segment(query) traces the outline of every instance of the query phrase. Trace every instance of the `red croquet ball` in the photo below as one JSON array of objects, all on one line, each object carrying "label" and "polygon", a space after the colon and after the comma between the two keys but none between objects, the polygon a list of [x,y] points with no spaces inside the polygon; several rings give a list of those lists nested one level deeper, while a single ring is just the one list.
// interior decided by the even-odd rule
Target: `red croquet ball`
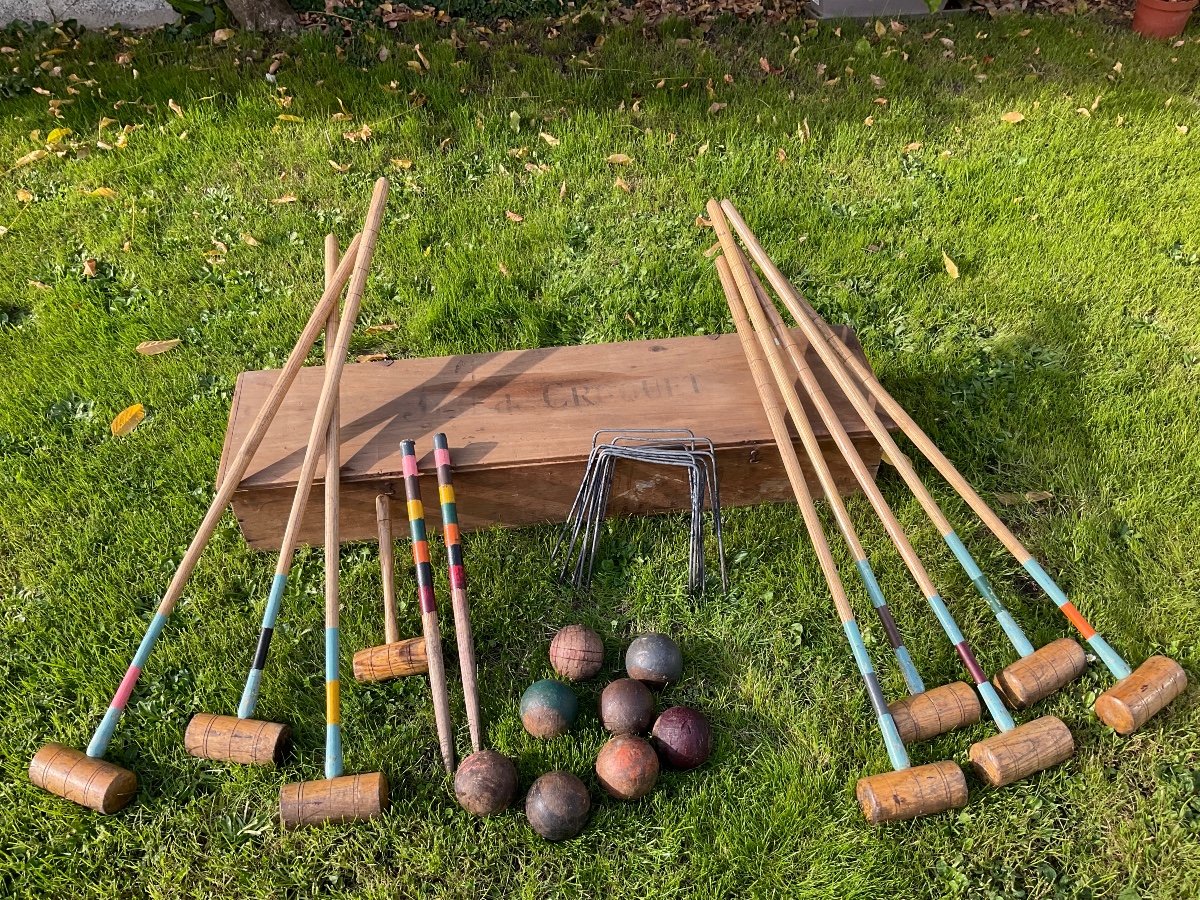
[{"label": "red croquet ball", "polygon": [[676,706],[665,710],[654,723],[652,730],[652,740],[664,763],[678,769],[691,769],[702,765],[711,755],[712,737],[710,725],[701,713],[688,707]]},{"label": "red croquet ball", "polygon": [[596,765],[598,779],[603,789],[612,797],[623,800],[637,800],[648,794],[656,782],[659,772],[659,761],[656,753],[647,741],[634,735],[618,735],[604,745],[599,752]]}]

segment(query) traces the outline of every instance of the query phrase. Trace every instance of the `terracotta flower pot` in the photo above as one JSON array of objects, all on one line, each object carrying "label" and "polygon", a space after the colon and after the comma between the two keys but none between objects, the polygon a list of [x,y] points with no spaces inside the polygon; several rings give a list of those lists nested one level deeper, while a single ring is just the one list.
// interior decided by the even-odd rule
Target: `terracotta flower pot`
[{"label": "terracotta flower pot", "polygon": [[1132,25],[1134,31],[1147,37],[1160,38],[1173,38],[1179,36],[1186,26],[1192,11],[1200,0],[1137,0]]}]

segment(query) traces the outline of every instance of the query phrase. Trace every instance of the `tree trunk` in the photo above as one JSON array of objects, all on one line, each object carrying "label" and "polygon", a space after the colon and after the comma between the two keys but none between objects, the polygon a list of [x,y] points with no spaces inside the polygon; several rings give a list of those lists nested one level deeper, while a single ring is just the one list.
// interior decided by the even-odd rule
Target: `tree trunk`
[{"label": "tree trunk", "polygon": [[299,26],[298,17],[286,0],[225,0],[225,4],[242,27],[252,31],[275,32],[282,31],[289,32],[296,31]]}]

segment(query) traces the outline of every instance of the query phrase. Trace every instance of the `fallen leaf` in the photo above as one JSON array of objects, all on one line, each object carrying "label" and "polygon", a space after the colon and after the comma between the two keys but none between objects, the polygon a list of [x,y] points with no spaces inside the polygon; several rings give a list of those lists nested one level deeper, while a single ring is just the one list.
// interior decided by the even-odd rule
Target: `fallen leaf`
[{"label": "fallen leaf", "polygon": [[864,125],[871,128],[874,124],[874,116],[869,116],[864,119]]},{"label": "fallen leaf", "polygon": [[365,354],[356,357],[356,362],[361,363],[368,363],[387,360],[388,358],[387,354],[379,353],[375,353],[371,354]]},{"label": "fallen leaf", "polygon": [[364,124],[361,128],[356,131],[343,132],[343,138],[348,141],[353,142],[366,142],[371,138],[372,132],[368,125]]},{"label": "fallen leaf", "polygon": [[1116,61],[1112,68],[1112,71],[1119,75],[1123,73],[1123,65],[1120,61]]},{"label": "fallen leaf", "polygon": [[271,200],[270,202],[275,205],[282,205],[297,202],[297,197],[292,194],[286,194],[281,197]]},{"label": "fallen leaf", "polygon": [[701,156],[707,153],[710,146],[709,142],[706,142],[700,146],[697,150],[697,157]]},{"label": "fallen leaf", "polygon": [[886,83],[882,77],[872,74],[868,76],[870,81],[875,88],[880,89],[884,88]]},{"label": "fallen leaf", "polygon": [[428,60],[422,52],[420,44],[414,44],[414,51],[424,69],[429,71],[430,67],[430,64]]},{"label": "fallen leaf", "polygon": [[945,269],[951,279],[958,279],[960,274],[958,267],[945,251],[942,251],[942,257]]},{"label": "fallen leaf", "polygon": [[369,326],[364,329],[364,334],[370,335],[394,332],[399,326],[393,323],[384,323]]},{"label": "fallen leaf", "polygon": [[171,98],[169,98],[168,106],[178,117],[183,118],[183,111],[179,104]]},{"label": "fallen leaf", "polygon": [[561,142],[558,138],[544,131],[539,133],[539,137],[552,147],[559,146]]},{"label": "fallen leaf", "polygon": [[336,171],[343,174],[347,172],[351,169],[352,163],[340,164],[333,160],[328,160],[329,165]]},{"label": "fallen leaf", "polygon": [[567,191],[567,182],[563,181],[560,187],[559,194],[560,200],[564,199],[566,195]]},{"label": "fallen leaf", "polygon": [[403,170],[408,170],[412,168],[414,162],[410,159],[404,158],[391,158],[391,164]]},{"label": "fallen leaf", "polygon": [[277,116],[277,120],[285,122],[291,122],[296,123],[304,121],[302,117],[291,114],[281,114]]},{"label": "fallen leaf", "polygon": [[84,261],[82,267],[82,275],[86,278],[91,278],[97,276],[97,260],[93,258],[89,258]]},{"label": "fallen leaf", "polygon": [[631,193],[632,189],[628,183],[622,178],[618,177],[615,182],[614,186],[619,189],[627,193]]},{"label": "fallen leaf", "polygon": [[1003,121],[1010,124],[1016,124],[1025,120],[1025,116],[1021,113],[1015,110],[1004,113],[1000,118]]},{"label": "fallen leaf", "polygon": [[70,128],[60,127],[50,131],[46,138],[46,145],[55,145],[61,143],[65,138],[70,136],[73,132]]},{"label": "fallen leaf", "polygon": [[28,189],[19,189],[16,193],[16,198],[18,202],[25,203],[30,203],[33,199],[33,195]]},{"label": "fallen leaf", "polygon": [[1023,495],[1025,500],[1031,503],[1036,503],[1051,499],[1055,496],[1049,491],[1039,490],[1041,491],[1031,491],[1027,492]]},{"label": "fallen leaf", "polygon": [[108,199],[115,199],[117,196],[117,192],[111,188],[105,187],[100,187],[86,193],[86,196]]},{"label": "fallen leaf", "polygon": [[698,214],[694,221],[694,225],[699,228],[711,228],[712,224],[711,220]]},{"label": "fallen leaf", "polygon": [[41,290],[51,290],[50,285],[40,281],[36,280],[31,280],[27,282],[29,286]]},{"label": "fallen leaf", "polygon": [[240,235],[240,239],[246,246],[255,247],[259,246],[259,241],[254,238],[249,232],[242,232]]},{"label": "fallen leaf", "polygon": [[519,223],[524,221],[524,217],[512,211],[506,210],[505,215],[508,220],[514,222]]},{"label": "fallen leaf", "polygon": [[622,153],[615,153],[608,156],[606,161],[610,164],[615,165],[631,165],[634,161],[632,157]]},{"label": "fallen leaf", "polygon": [[231,28],[219,28],[214,31],[212,35],[212,43],[218,46],[225,43],[233,38],[236,34],[236,30]]},{"label": "fallen leaf", "polygon": [[106,117],[102,117],[99,122],[98,127],[101,130],[109,126],[114,124],[118,124],[117,120],[110,118]]},{"label": "fallen leaf", "polygon": [[1181,134],[1186,135],[1189,131],[1189,126],[1182,124],[1176,126],[1177,132]]},{"label": "fallen leaf", "polygon": [[506,277],[510,276],[510,272],[509,270],[503,261],[498,261],[498,267],[499,271]]},{"label": "fallen leaf", "polygon": [[776,157],[777,161],[781,164],[787,162],[787,156],[786,152],[784,148],[781,147],[776,150]]},{"label": "fallen leaf", "polygon": [[995,498],[997,502],[1004,506],[1013,506],[1022,502],[1023,497],[1017,493],[997,493]]},{"label": "fallen leaf", "polygon": [[1080,107],[1075,110],[1077,114],[1083,117],[1091,118],[1091,111],[1085,107]]},{"label": "fallen leaf", "polygon": [[125,436],[132,432],[145,418],[145,411],[142,403],[137,403],[120,412],[112,421],[110,427],[111,433],[115,436]]},{"label": "fallen leaf", "polygon": [[904,153],[910,153],[915,152],[921,149],[923,145],[921,142],[914,142],[907,144],[904,148]]},{"label": "fallen leaf", "polygon": [[876,20],[874,23],[874,30],[877,37],[882,39],[887,34],[886,28],[880,20]]},{"label": "fallen leaf", "polygon": [[723,102],[713,102],[708,109],[709,114],[715,114],[727,108],[728,104]]},{"label": "fallen leaf", "polygon": [[163,340],[144,341],[138,344],[135,349],[139,353],[143,355],[149,356],[161,354],[169,351],[180,345],[181,339],[169,339]]}]

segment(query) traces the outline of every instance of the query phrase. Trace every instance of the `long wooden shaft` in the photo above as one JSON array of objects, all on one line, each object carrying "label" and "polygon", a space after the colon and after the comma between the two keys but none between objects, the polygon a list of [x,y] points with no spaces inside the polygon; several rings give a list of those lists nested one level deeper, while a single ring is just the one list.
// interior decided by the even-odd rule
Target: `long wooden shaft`
[{"label": "long wooden shaft", "polygon": [[285,531],[252,665],[248,675],[238,710],[238,718],[249,718],[253,716],[274,628],[281,606],[307,501],[322,454],[348,348],[362,298],[387,199],[388,183],[386,177],[376,181],[363,230],[363,236],[354,265],[354,273],[349,286],[335,344],[326,353],[325,377],[314,416]]},{"label": "long wooden shaft", "polygon": [[[339,658],[340,609],[339,604],[340,537],[339,530],[340,502],[340,424],[339,405],[336,395],[327,432],[325,456],[326,462],[324,496],[325,528],[324,532],[325,590],[326,696],[326,739],[325,772],[327,778],[335,778],[343,774],[340,693]],[[336,235],[328,234],[325,243],[325,272],[328,285],[338,264],[339,250]],[[330,311],[325,334],[326,357],[336,343],[339,324],[339,311],[336,305]]]},{"label": "long wooden shaft", "polygon": [[[901,452],[858,386],[864,387],[1018,561],[1092,647],[1115,677],[1124,678],[1131,672],[1129,665],[1088,622],[1058,585],[917,424],[792,286],[770,259],[733,205],[726,199],[721,206],[746,245],[749,254],[764,273],[872,433],[925,508],[925,496],[936,507],[924,486],[915,487],[920,481],[905,455]],[[996,614],[1019,653],[1026,655],[1033,650],[1015,622],[1009,623],[981,571],[943,515],[939,519],[927,508],[947,543]]]},{"label": "long wooden shaft", "polygon": [[338,267],[331,285],[327,286],[304,327],[236,455],[225,470],[209,507],[182,559],[102,720],[93,735],[86,752],[89,757],[103,757],[135,686],[162,631],[202,553],[274,419],[289,389],[297,376],[331,309],[336,307],[342,289],[351,276],[353,260],[362,236],[356,235],[348,249],[349,257]]},{"label": "long wooden shaft", "polygon": [[871,702],[893,769],[909,768],[909,758],[890,712],[838,572],[792,441],[771,376],[765,369],[759,340],[765,336],[755,334],[747,317],[746,307],[728,263],[722,255],[716,262],[718,274],[759,396],[820,566],[826,580],[835,608]]},{"label": "long wooden shaft", "polygon": [[[827,428],[922,592],[997,724],[1003,730],[1010,730],[1015,724],[940,596],[919,557],[865,465],[790,333],[773,325],[768,312],[760,302],[749,280],[749,273],[731,233],[720,205],[713,201],[707,206],[712,222],[756,327],[766,342],[774,332],[775,341],[770,342],[768,353],[778,353],[777,341],[786,350],[805,390],[816,407]],[[795,404],[794,419],[804,414],[790,378],[778,379],[780,389],[789,405]]]},{"label": "long wooden shaft", "polygon": [[459,528],[451,458],[446,435],[440,432],[434,435],[434,451],[439,489],[439,498],[443,522],[443,535],[447,552],[447,561],[461,677],[463,685],[466,713],[473,752],[481,750],[482,730],[476,659],[469,609],[463,550]]},{"label": "long wooden shaft", "polygon": [[391,644],[400,641],[396,608],[395,583],[394,542],[392,527],[390,495],[381,494],[376,496],[376,505],[381,572],[385,643]]},{"label": "long wooden shaft", "polygon": [[447,772],[453,773],[455,753],[448,694],[428,541],[419,481],[419,474],[414,442],[406,440],[401,442],[402,472],[406,495],[412,550],[423,629],[426,645],[427,662],[437,730],[441,752]]}]

